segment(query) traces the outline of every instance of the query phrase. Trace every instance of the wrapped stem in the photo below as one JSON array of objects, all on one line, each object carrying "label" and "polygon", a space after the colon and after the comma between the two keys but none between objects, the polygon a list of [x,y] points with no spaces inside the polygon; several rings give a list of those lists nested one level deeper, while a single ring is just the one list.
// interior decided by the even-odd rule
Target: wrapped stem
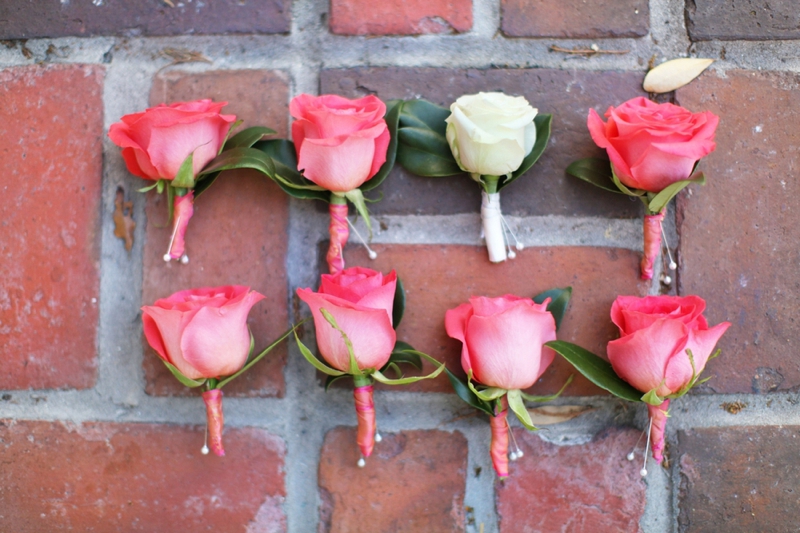
[{"label": "wrapped stem", "polygon": [[660,465],[662,461],[665,442],[665,428],[667,420],[667,412],[670,401],[671,400],[667,399],[658,406],[648,405],[648,411],[652,421],[652,424],[650,432],[651,446],[653,458]]},{"label": "wrapped stem", "polygon": [[373,451],[374,443],[374,437],[376,430],[376,416],[373,399],[373,385],[367,385],[354,387],[354,393],[355,407],[358,421],[357,438],[357,443],[361,451],[362,457],[369,457]]},{"label": "wrapped stem", "polygon": [[328,265],[330,274],[335,274],[344,269],[343,248],[347,241],[349,236],[349,231],[347,219],[348,208],[346,202],[342,203],[335,203],[334,199],[338,197],[332,196],[332,200],[329,206],[330,220],[329,229],[330,239],[330,243],[326,258]]},{"label": "wrapped stem", "polygon": [[181,259],[185,252],[185,235],[188,224],[193,214],[193,191],[189,190],[184,196],[175,196],[174,201],[173,228],[172,237],[169,250],[167,254],[170,259]]},{"label": "wrapped stem", "polygon": [[502,214],[500,206],[500,192],[488,193],[482,190],[481,217],[484,235],[490,261],[495,263],[505,261],[507,257],[505,238],[502,225]]},{"label": "wrapped stem", "polygon": [[224,456],[225,454],[222,442],[222,436],[224,420],[222,405],[223,392],[219,389],[206,390],[202,395],[203,399],[206,406],[208,431],[209,437],[209,448],[218,456]]},{"label": "wrapped stem", "polygon": [[508,435],[509,427],[507,421],[507,414],[508,412],[506,399],[504,395],[499,401],[501,410],[495,415],[490,417],[491,435],[491,454],[494,470],[499,477],[504,478],[508,476]]},{"label": "wrapped stem", "polygon": [[645,215],[643,227],[644,233],[644,254],[641,263],[641,278],[646,280],[653,279],[655,261],[660,252],[661,244],[662,222],[664,218],[664,212],[653,215]]}]

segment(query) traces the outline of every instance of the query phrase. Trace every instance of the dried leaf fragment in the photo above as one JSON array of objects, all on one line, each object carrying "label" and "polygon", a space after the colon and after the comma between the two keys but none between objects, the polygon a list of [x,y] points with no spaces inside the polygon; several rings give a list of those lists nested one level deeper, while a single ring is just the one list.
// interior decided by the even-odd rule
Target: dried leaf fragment
[{"label": "dried leaf fragment", "polygon": [[665,62],[657,66],[648,72],[644,79],[643,86],[645,91],[653,93],[664,93],[673,91],[687,84],[702,73],[705,69],[713,63],[714,59],[692,58],[680,58]]},{"label": "dried leaf fragment", "polygon": [[124,189],[118,186],[115,199],[115,210],[113,216],[115,227],[114,232],[114,236],[125,241],[125,247],[126,251],[130,252],[133,244],[133,232],[136,226],[135,222],[132,218],[133,202],[124,202]]},{"label": "dried leaf fragment", "polygon": [[529,408],[528,411],[535,426],[543,426],[556,424],[570,420],[584,413],[596,410],[596,408],[590,406],[570,405],[562,406],[544,406],[536,408]]}]

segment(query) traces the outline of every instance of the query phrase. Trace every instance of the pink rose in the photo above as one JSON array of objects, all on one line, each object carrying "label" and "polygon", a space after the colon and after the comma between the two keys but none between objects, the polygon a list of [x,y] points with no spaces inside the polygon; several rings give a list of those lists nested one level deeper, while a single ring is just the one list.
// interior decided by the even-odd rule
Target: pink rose
[{"label": "pink rose", "polygon": [[380,368],[388,361],[397,338],[392,323],[392,312],[397,278],[394,270],[387,275],[367,268],[353,267],[334,274],[322,274],[319,292],[314,292],[309,289],[298,289],[297,294],[311,309],[315,325],[317,345],[322,356],[333,368],[343,371],[349,371],[349,352],[340,332],[334,329],[319,310],[323,308],[333,316],[339,328],[346,333],[352,345],[359,369]]},{"label": "pink rose", "polygon": [[702,313],[705,308],[705,301],[699,297],[650,296],[643,298],[628,296],[619,296],[611,307],[611,319],[620,329],[621,338],[609,343],[607,349],[610,362],[615,372],[635,388],[645,393],[655,389],[658,396],[662,398],[679,391],[690,382],[693,376],[693,368],[686,350],[691,350],[696,376],[702,371],[718,340],[731,324],[726,321],[710,328]]},{"label": "pink rose", "polygon": [[380,99],[371,95],[354,101],[335,95],[325,95],[317,97],[301,94],[290,101],[290,114],[296,119],[292,125],[292,137],[298,157],[298,169],[303,171],[305,177],[322,187],[333,192],[345,193],[356,188],[375,175],[386,160],[386,153],[391,138],[384,117],[386,106]]},{"label": "pink rose", "polygon": [[605,114],[609,121],[604,123],[596,111],[590,110],[588,120],[588,128],[595,143],[600,147],[606,149],[615,173],[623,184],[630,187],[656,193],[675,182],[688,179],[697,161],[715,149],[714,135],[720,118],[711,112],[693,113],[681,107],[669,103],[657,104],[643,97],[636,97],[615,108],[611,106]]},{"label": "pink rose", "polygon": [[162,359],[174,366],[184,375],[192,379],[213,378],[234,374],[243,367],[248,357],[250,348],[250,335],[246,322],[248,314],[254,304],[265,297],[245,286],[224,286],[213,288],[199,288],[180,291],[167,298],[158,300],[151,306],[142,306],[144,331],[148,342]]},{"label": "pink rose", "polygon": [[142,178],[155,180],[162,179],[171,180],[175,178],[181,165],[189,155],[193,154],[193,176],[197,175],[208,162],[215,158],[236,116],[219,114],[221,109],[227,102],[215,102],[206,99],[190,102],[179,102],[168,106],[163,104],[140,113],[136,113],[123,116],[120,122],[110,125],[109,138],[122,149],[122,155],[130,172]]},{"label": "pink rose", "polygon": [[466,372],[472,371],[474,379],[484,385],[511,390],[528,388],[534,384],[554,359],[554,351],[542,345],[557,338],[554,316],[546,310],[549,299],[539,305],[530,299],[509,295],[496,298],[472,297],[470,301],[446,312],[445,321],[446,330],[449,336],[463,342],[461,363]]}]

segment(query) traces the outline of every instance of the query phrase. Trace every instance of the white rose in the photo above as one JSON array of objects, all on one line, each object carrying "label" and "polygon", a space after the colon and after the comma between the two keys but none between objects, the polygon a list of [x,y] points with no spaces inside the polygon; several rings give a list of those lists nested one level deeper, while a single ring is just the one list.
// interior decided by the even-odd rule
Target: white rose
[{"label": "white rose", "polygon": [[447,119],[446,137],[456,161],[461,169],[474,174],[500,176],[512,173],[519,168],[524,158],[532,151],[536,138],[536,130],[533,121],[538,109],[533,108],[524,97],[513,97],[500,93],[480,93],[474,95],[465,95],[459,98],[450,106],[451,114]]}]

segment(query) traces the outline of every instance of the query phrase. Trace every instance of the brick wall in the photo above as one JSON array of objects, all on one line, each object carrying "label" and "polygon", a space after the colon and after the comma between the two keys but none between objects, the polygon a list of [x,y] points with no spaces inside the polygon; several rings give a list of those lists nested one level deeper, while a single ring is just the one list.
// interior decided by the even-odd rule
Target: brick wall
[{"label": "brick wall", "polygon": [[[3,138],[0,219],[0,531],[8,531],[385,531],[605,531],[684,532],[796,530],[799,499],[800,277],[798,179],[800,52],[797,11],[789,0],[768,3],[697,0],[454,0],[365,2],[361,0],[121,1],[10,0],[0,7],[0,132]],[[288,134],[288,99],[301,92],[405,98],[420,96],[442,104],[479,89],[525,95],[541,112],[554,114],[553,136],[542,160],[503,196],[504,211],[527,247],[514,261],[490,266],[478,238],[478,188],[463,178],[423,179],[396,169],[382,187],[383,201],[371,206],[377,222],[374,263],[354,244],[346,250],[348,264],[398,270],[408,291],[407,315],[398,335],[439,359],[455,365],[460,347],[443,331],[443,312],[473,294],[533,294],[554,286],[573,285],[575,295],[559,336],[600,352],[615,333],[607,317],[616,294],[695,293],[708,300],[708,321],[734,323],[719,345],[724,353],[707,367],[712,381],[674,404],[667,430],[668,464],[642,480],[625,456],[646,424],[646,413],[611,398],[585,380],[577,378],[557,404],[591,406],[587,414],[535,434],[513,428],[524,454],[505,483],[495,481],[488,454],[489,425],[454,397],[445,379],[376,392],[379,426],[385,437],[364,469],[357,469],[352,396],[346,387],[324,392],[319,378],[291,344],[283,346],[225,394],[227,457],[201,456],[204,411],[197,395],[178,386],[143,341],[139,307],[181,288],[228,283],[248,284],[268,297],[251,312],[251,326],[262,346],[306,313],[293,290],[316,284],[328,215],[313,203],[290,200],[272,184],[249,172],[227,175],[198,201],[187,241],[189,266],[161,261],[169,236],[161,197],[135,192],[143,183],[127,173],[117,147],[106,136],[108,125],[151,104],[202,97],[227,100],[246,125],[265,125]],[[585,126],[586,114],[640,94],[648,63],[687,54],[718,59],[710,71],[666,99],[722,116],[717,150],[702,163],[709,184],[682,195],[667,215],[667,234],[680,263],[674,287],[643,283],[636,277],[641,238],[638,205],[621,196],[603,195],[563,174],[571,159],[597,154]],[[113,234],[112,211],[119,186],[134,201],[135,243],[130,254]],[[557,360],[533,390],[554,392],[571,370]],[[549,50],[593,46],[612,53],[587,57]]]}]

